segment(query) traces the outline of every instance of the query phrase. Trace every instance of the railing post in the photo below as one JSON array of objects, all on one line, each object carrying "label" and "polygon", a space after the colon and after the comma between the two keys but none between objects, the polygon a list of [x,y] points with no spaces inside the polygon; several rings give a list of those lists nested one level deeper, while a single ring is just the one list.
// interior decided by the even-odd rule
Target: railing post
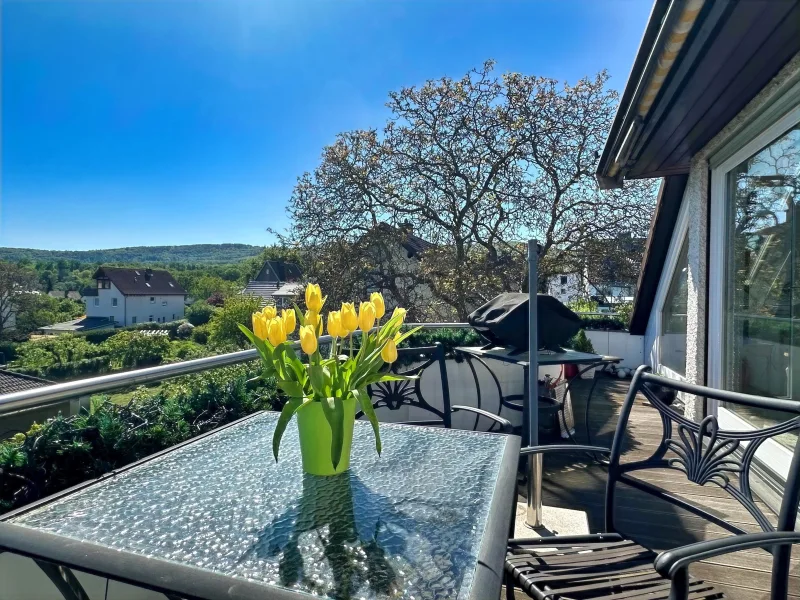
[{"label": "railing post", "polygon": [[[528,386],[528,421],[525,425],[528,429],[528,442],[530,446],[538,446],[538,344],[538,304],[537,300],[538,282],[538,242],[532,238],[528,243],[529,330],[529,361],[527,382]],[[542,499],[541,495],[542,479],[542,454],[531,454],[528,459],[528,475],[526,525],[537,528],[542,526]]]}]

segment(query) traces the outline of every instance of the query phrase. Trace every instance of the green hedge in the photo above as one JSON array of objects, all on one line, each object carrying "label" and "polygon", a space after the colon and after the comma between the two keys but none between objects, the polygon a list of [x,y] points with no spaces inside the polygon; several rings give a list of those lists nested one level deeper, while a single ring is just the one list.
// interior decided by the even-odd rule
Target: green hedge
[{"label": "green hedge", "polygon": [[163,384],[155,393],[141,387],[126,406],[115,405],[108,397],[93,397],[90,411],[76,416],[54,418],[41,425],[35,425],[27,432],[0,443],[0,513],[103,474],[258,410],[280,408],[281,402],[273,381],[252,381],[259,373],[259,365],[251,363],[185,377]]}]

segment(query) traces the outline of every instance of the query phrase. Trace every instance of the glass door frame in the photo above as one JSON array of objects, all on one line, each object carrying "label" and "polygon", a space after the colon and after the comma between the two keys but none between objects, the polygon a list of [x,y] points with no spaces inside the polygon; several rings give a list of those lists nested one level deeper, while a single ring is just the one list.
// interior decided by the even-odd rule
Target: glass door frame
[{"label": "glass door frame", "polygon": [[[800,96],[796,85],[789,94],[796,96],[797,104],[778,118],[761,124],[760,131],[746,142],[736,139],[721,151],[727,156],[717,165],[711,159],[709,252],[708,263],[708,339],[707,380],[709,387],[725,388],[725,327],[727,307],[727,260],[730,217],[728,190],[728,174],[740,164],[777,139],[790,129],[800,123]],[[767,440],[755,454],[781,481],[785,481],[792,455],[791,451],[773,440]],[[721,429],[755,429],[747,421],[714,401],[708,401],[708,412],[717,416]],[[739,148],[732,151],[733,143]]]}]

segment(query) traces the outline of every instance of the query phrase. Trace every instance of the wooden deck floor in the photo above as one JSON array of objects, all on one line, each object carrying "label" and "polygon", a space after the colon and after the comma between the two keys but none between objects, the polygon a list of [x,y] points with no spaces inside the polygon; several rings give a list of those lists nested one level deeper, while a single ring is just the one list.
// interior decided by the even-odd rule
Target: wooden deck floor
[{"label": "wooden deck floor", "polygon": [[[621,484],[618,494],[617,525],[621,532],[643,545],[657,551],[697,541],[727,536],[728,532],[667,502]],[[602,531],[605,478],[605,468],[575,455],[571,457],[551,456],[545,457],[543,491],[545,505],[586,511],[591,532]],[[729,598],[746,600],[767,599],[769,594],[771,555],[761,549],[741,552],[700,563],[691,569],[692,576],[714,582]],[[680,471],[665,469],[636,472],[637,477],[663,488],[749,531],[760,531],[753,519],[740,504],[714,483],[701,486],[690,483]],[[609,448],[619,411],[630,381],[602,377],[594,393],[589,421],[594,443]],[[632,413],[627,447],[623,461],[646,458],[661,438],[662,426],[657,411],[640,396]],[[573,394],[578,440],[585,443],[583,409],[589,382],[579,382]],[[790,598],[800,599],[800,560],[796,556],[793,560]],[[774,523],[777,515],[761,502],[762,509]]]}]

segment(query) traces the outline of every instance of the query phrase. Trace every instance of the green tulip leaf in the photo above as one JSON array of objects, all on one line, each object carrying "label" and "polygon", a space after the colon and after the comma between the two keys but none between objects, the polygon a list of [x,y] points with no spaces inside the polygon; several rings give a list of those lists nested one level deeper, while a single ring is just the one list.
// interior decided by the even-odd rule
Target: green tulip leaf
[{"label": "green tulip leaf", "polygon": [[264,341],[258,338],[250,329],[240,323],[238,326],[243,333],[253,344],[265,362],[270,362],[271,354]]},{"label": "green tulip leaf", "polygon": [[302,406],[304,401],[302,397],[290,398],[283,408],[279,417],[273,436],[273,452],[276,462],[278,461],[278,456],[281,439],[288,424],[295,412]]},{"label": "green tulip leaf", "polygon": [[343,404],[341,401],[337,402],[335,398],[329,397],[324,397],[320,399],[324,414],[331,428],[332,439],[331,448],[331,459],[334,470],[338,467],[341,457],[343,445],[344,413]]},{"label": "green tulip leaf", "polygon": [[382,449],[382,445],[380,437],[379,423],[370,398],[365,389],[361,390],[353,390],[352,392],[354,397],[360,403],[362,411],[372,425],[376,444],[376,451],[380,456]]}]

